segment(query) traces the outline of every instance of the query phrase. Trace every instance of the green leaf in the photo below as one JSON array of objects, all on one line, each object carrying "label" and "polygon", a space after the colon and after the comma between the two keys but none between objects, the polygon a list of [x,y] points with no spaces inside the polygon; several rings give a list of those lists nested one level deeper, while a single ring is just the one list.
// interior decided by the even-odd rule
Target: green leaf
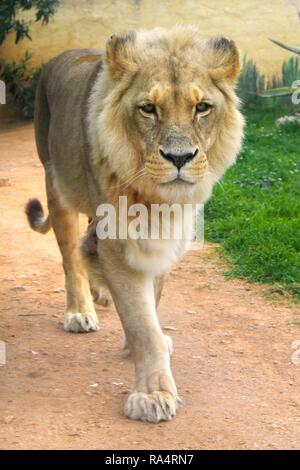
[{"label": "green leaf", "polygon": [[293,87],[281,87],[279,88],[275,88],[268,90],[262,91],[264,92],[259,92],[259,96],[266,98],[273,97],[288,96],[294,93],[297,88]]},{"label": "green leaf", "polygon": [[276,40],[270,39],[273,43],[289,51],[300,55],[300,48],[291,46],[288,46]]}]

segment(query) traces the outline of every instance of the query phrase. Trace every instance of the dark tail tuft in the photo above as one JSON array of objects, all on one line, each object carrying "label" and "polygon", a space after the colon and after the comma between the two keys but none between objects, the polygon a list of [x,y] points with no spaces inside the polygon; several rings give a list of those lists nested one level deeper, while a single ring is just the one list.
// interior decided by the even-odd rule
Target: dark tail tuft
[{"label": "dark tail tuft", "polygon": [[28,221],[32,229],[41,233],[46,233],[50,230],[51,224],[50,217],[45,218],[43,208],[39,200],[35,198],[34,199],[30,199],[26,205],[25,211],[27,216]]}]

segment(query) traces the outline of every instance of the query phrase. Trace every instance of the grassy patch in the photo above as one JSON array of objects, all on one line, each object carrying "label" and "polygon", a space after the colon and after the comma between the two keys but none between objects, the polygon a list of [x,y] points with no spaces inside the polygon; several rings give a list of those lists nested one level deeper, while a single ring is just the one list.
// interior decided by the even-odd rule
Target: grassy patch
[{"label": "grassy patch", "polygon": [[217,185],[205,211],[205,230],[207,239],[222,244],[222,250],[230,261],[231,267],[228,275],[259,282],[276,284],[279,288],[292,294],[295,299],[300,299],[300,128],[296,125],[290,125],[280,130],[275,127],[275,118],[283,114],[282,110],[259,109],[247,111],[247,125],[245,142],[237,164],[228,171],[221,184]]}]

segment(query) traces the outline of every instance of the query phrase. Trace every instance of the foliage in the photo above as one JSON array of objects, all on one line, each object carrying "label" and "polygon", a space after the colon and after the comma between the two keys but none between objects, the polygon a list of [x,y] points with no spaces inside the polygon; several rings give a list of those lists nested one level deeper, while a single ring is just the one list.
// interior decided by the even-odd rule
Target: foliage
[{"label": "foliage", "polygon": [[292,92],[297,91],[299,87],[292,85],[295,81],[300,79],[300,71],[299,60],[297,56],[293,56],[283,63],[282,68],[282,72],[281,77],[273,75],[271,82],[268,84],[269,88],[264,90],[259,93],[260,96],[264,98],[269,98],[269,105],[274,106],[275,102],[278,101],[278,97],[280,100],[280,106],[290,106],[291,100],[291,96]]},{"label": "foliage", "polygon": [[[246,106],[260,105],[265,106],[260,98],[264,97],[273,98],[269,103],[270,107],[277,106],[279,102],[277,98],[291,95],[291,85],[295,80],[300,79],[300,63],[298,57],[294,56],[283,62],[281,76],[275,75],[267,82],[264,75],[260,73],[255,63],[250,59],[245,56],[243,60],[243,67],[239,79],[236,92]],[[280,106],[290,106],[290,98],[285,101],[280,100]],[[298,88],[292,88],[293,92]]]},{"label": "foliage", "polygon": [[236,165],[229,170],[222,183],[216,187],[212,198],[206,207],[205,214],[206,237],[212,241],[222,243],[222,250],[231,264],[228,275],[244,278],[254,281],[274,284],[279,290],[291,293],[295,299],[300,299],[300,169],[299,155],[300,141],[299,127],[294,123],[279,129],[274,125],[275,118],[280,116],[281,109],[258,109],[248,109],[247,114],[248,123],[244,146]]},{"label": "foliage", "polygon": [[296,80],[300,78],[299,58],[297,56],[293,56],[283,63],[282,70],[282,85],[285,86],[289,86]]},{"label": "foliage", "polygon": [[[282,72],[283,80],[282,84],[275,83],[273,82],[271,89],[264,91],[259,95],[266,98],[282,96],[290,96],[297,90],[298,86],[293,86],[293,84],[297,78],[300,78],[299,69],[299,62],[297,57],[289,59],[291,61],[286,62],[283,68]],[[273,43],[285,49],[298,55],[300,55],[300,48],[292,46],[288,46],[278,41],[270,39]]]},{"label": "foliage", "polygon": [[[35,21],[43,24],[47,24],[51,16],[53,16],[59,4],[59,0],[1,0],[0,7],[0,46],[4,42],[8,34],[15,33],[15,43],[17,43],[26,37],[31,40],[30,31],[30,21],[16,18],[19,13],[33,9],[35,10]],[[7,90],[19,105],[25,117],[32,117],[34,110],[34,103],[37,80],[41,69],[30,69],[29,64],[31,56],[27,51],[24,57],[18,65],[16,62],[8,63],[0,58],[0,79],[6,82]]]},{"label": "foliage", "polygon": [[26,37],[31,40],[29,24],[30,23],[23,20],[17,19],[17,14],[21,11],[25,11],[33,9],[36,9],[35,18],[36,23],[37,22],[41,21],[43,25],[48,23],[51,16],[53,16],[59,4],[59,0],[2,0],[0,4],[0,46],[3,42],[8,34],[14,32],[15,34],[15,44]]},{"label": "foliage", "polygon": [[32,117],[34,112],[34,104],[36,84],[40,73],[40,68],[32,69],[28,66],[31,58],[30,54],[26,51],[24,58],[19,64],[14,63],[7,63],[0,59],[0,79],[4,81],[8,86],[8,90],[19,105],[25,117]]},{"label": "foliage", "polygon": [[237,93],[240,98],[244,104],[251,105],[255,104],[259,99],[259,92],[265,88],[265,77],[259,73],[258,69],[256,65],[252,60],[247,58],[247,56],[244,56],[243,61],[243,65],[242,69],[237,86]]}]

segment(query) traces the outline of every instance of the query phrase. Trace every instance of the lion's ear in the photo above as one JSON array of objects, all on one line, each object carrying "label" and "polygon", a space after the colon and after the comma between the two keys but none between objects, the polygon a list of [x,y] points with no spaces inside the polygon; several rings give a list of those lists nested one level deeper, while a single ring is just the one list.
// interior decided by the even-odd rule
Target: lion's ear
[{"label": "lion's ear", "polygon": [[239,74],[241,68],[240,55],[235,42],[224,37],[216,37],[208,40],[203,46],[203,55],[211,76],[215,81],[226,80],[233,84],[236,80]]},{"label": "lion's ear", "polygon": [[125,72],[132,71],[136,71],[137,65],[134,60],[134,55],[135,39],[136,35],[135,32],[129,32],[121,35],[112,34],[108,40],[106,46],[106,62],[111,75],[114,79],[118,80],[122,77]]}]

